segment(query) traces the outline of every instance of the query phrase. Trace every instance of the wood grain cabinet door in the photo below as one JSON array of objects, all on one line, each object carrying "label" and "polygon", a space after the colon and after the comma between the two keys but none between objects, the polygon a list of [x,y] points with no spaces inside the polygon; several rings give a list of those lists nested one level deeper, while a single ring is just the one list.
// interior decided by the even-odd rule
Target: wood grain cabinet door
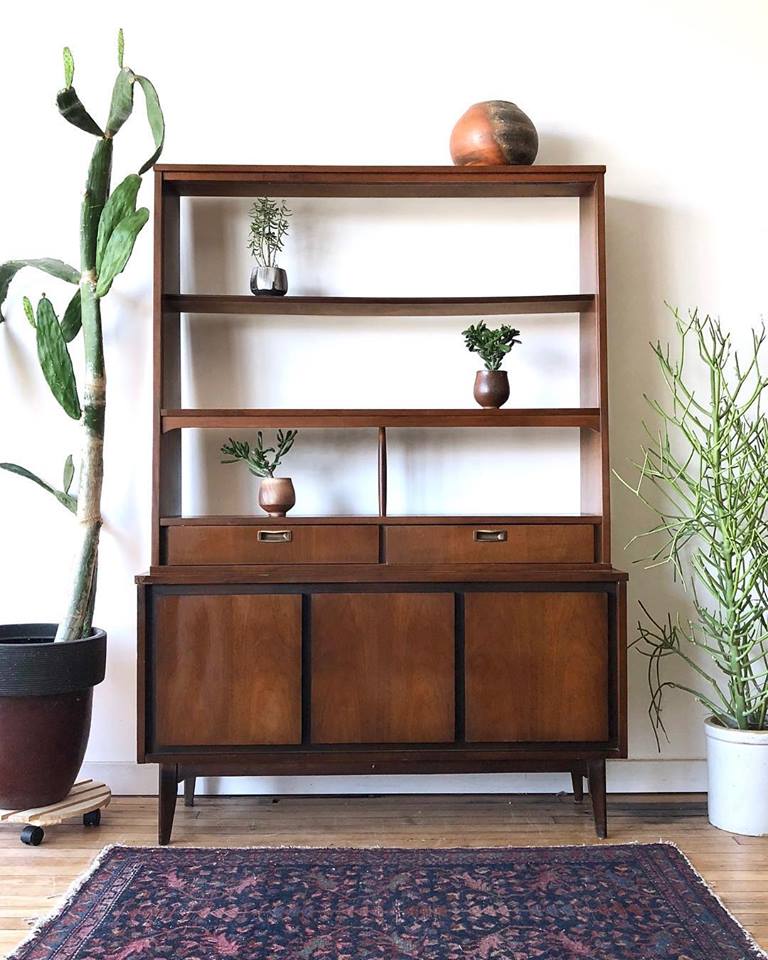
[{"label": "wood grain cabinet door", "polygon": [[465,598],[465,677],[466,739],[475,742],[532,741],[606,741],[609,735],[608,626],[608,595],[598,592],[513,592],[505,593],[468,593]]},{"label": "wood grain cabinet door", "polygon": [[153,640],[155,652],[155,738],[159,746],[208,745],[293,744],[301,743],[301,597],[288,595],[172,595],[157,598]]},{"label": "wood grain cabinet door", "polygon": [[311,640],[312,683],[311,714],[312,742],[319,743],[451,742],[455,734],[455,683],[454,602],[452,594],[361,594],[321,594],[312,597]]}]

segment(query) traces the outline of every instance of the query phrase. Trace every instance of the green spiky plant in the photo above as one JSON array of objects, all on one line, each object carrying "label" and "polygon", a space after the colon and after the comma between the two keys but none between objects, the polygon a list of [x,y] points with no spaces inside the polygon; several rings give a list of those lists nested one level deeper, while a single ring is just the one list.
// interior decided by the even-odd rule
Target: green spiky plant
[{"label": "green spiky plant", "polygon": [[[118,35],[118,74],[114,84],[107,123],[102,130],[83,105],[73,85],[74,61],[69,48],[64,49],[65,86],[57,95],[58,110],[67,121],[97,139],[90,162],[80,213],[80,269],[56,259],[22,259],[0,264],[0,318],[11,281],[22,268],[29,266],[78,286],[60,321],[50,300],[43,294],[35,312],[29,300],[24,298],[24,312],[35,330],[38,356],[43,374],[54,396],[69,417],[81,423],[82,440],[77,497],[70,492],[75,472],[71,455],[65,462],[61,491],[18,464],[2,463],[0,467],[36,482],[76,515],[79,530],[74,573],[67,607],[56,632],[56,641],[71,641],[90,635],[96,588],[101,512],[106,383],[101,314],[101,304],[116,276],[126,268],[138,234],[150,218],[148,208],[135,208],[142,175],[158,160],[164,144],[165,124],[157,93],[151,82],[123,65],[124,42],[122,29]],[[111,176],[114,138],[132,112],[136,85],[142,90],[155,150],[136,175],[131,173],[111,192]],[[82,332],[85,372],[81,394],[78,389],[68,345]]]},{"label": "green spiky plant", "polygon": [[499,371],[505,357],[511,350],[514,345],[522,342],[518,339],[520,331],[507,325],[503,324],[497,329],[489,328],[482,320],[461,332],[465,339],[465,346],[469,351],[478,353],[488,371]]},{"label": "green spiky plant", "polygon": [[[685,320],[674,310],[679,355],[657,342],[652,346],[667,388],[667,402],[647,401],[660,422],[654,429],[644,424],[646,436],[641,459],[634,462],[639,476],[634,484],[619,478],[657,517],[651,529],[633,540],[649,537],[656,541],[647,559],[651,565],[666,565],[689,590],[696,617],[685,620],[674,614],[652,615],[644,604],[635,645],[648,659],[649,711],[656,735],[666,732],[661,708],[666,690],[682,690],[697,699],[725,728],[768,730],[768,413],[765,409],[768,378],[761,368],[766,346],[766,329],[754,331],[747,361],[741,362],[719,320],[694,312]],[[675,680],[663,676],[669,656],[687,665],[691,679]],[[690,358],[703,376],[698,379]],[[696,379],[707,385],[696,390]]]},{"label": "green spiky plant", "polygon": [[252,475],[264,478],[273,478],[275,472],[285,455],[289,452],[293,445],[298,432],[294,430],[289,430],[285,432],[278,430],[276,436],[276,446],[265,448],[263,444],[263,433],[258,431],[256,444],[252,449],[249,442],[230,439],[221,447],[221,454],[228,459],[222,459],[221,463],[228,464],[242,462],[246,464]]},{"label": "green spiky plant", "polygon": [[250,229],[248,246],[258,265],[264,267],[272,267],[277,265],[277,254],[282,252],[290,227],[289,218],[292,213],[283,200],[278,203],[269,197],[262,197],[255,200],[250,211]]}]

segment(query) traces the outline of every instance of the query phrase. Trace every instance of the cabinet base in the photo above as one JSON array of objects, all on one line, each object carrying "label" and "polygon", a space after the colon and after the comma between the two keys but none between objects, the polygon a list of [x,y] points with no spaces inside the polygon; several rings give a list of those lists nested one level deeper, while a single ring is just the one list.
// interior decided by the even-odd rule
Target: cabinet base
[{"label": "cabinet base", "polygon": [[[158,844],[165,845],[170,844],[177,800],[178,784],[183,781],[185,806],[190,807],[194,805],[196,779],[198,775],[216,775],[223,772],[213,766],[209,769],[197,764],[193,767],[174,763],[161,763],[159,767],[158,806]],[[587,778],[592,805],[596,835],[600,839],[607,839],[606,767],[604,758],[592,759],[566,765],[553,765],[544,763],[532,768],[530,764],[526,765],[527,769],[534,769],[540,772],[559,771],[570,771],[575,802],[582,802],[584,797],[583,782]],[[250,771],[240,770],[240,775],[247,775]]]}]

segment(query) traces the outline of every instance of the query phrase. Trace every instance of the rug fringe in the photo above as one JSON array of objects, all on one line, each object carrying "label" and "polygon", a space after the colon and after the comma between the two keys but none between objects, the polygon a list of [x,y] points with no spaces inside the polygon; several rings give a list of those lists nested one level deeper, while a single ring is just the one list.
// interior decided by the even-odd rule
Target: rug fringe
[{"label": "rug fringe", "polygon": [[109,844],[101,849],[85,872],[79,876],[68,886],[60,903],[46,916],[38,918],[32,926],[28,934],[12,953],[6,955],[6,960],[20,960],[22,951],[27,949],[41,939],[48,929],[70,905],[85,884],[100,867],[107,854],[116,848],[125,846],[118,844]]},{"label": "rug fringe", "polygon": [[716,901],[724,912],[743,934],[750,947],[750,955],[758,960],[768,960],[768,954],[762,949],[749,932],[726,906],[721,898],[699,872],[685,852],[675,842],[659,838],[657,842],[662,845],[670,846],[676,850],[686,863],[697,881]]}]

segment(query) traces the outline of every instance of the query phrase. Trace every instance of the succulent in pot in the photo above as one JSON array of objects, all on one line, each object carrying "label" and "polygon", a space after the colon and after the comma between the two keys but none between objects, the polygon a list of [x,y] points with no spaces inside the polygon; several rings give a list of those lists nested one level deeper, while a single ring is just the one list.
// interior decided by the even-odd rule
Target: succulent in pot
[{"label": "succulent in pot", "polygon": [[[118,34],[118,73],[114,84],[107,122],[102,128],[86,110],[73,85],[74,63],[70,49],[64,48],[65,85],[56,98],[61,116],[96,140],[87,175],[81,211],[79,269],[57,259],[13,260],[0,265],[0,309],[5,301],[11,281],[23,267],[32,267],[72,284],[76,289],[60,320],[50,300],[43,293],[36,308],[24,297],[24,312],[34,332],[42,372],[54,396],[66,414],[80,425],[81,443],[77,484],[74,458],[67,456],[60,489],[17,463],[0,463],[2,469],[32,481],[49,493],[76,518],[77,542],[67,605],[59,624],[33,623],[0,625],[0,807],[17,809],[57,802],[67,795],[80,768],[90,732],[92,691],[105,675],[106,633],[92,625],[96,592],[101,513],[106,382],[101,306],[118,274],[126,267],[138,235],[150,217],[148,209],[135,207],[142,176],[160,156],[164,139],[164,119],[153,84],[123,65],[123,31]],[[146,163],[111,190],[111,173],[115,136],[132,112],[135,89],[142,91],[155,148]],[[84,352],[84,383],[79,388],[70,355],[71,345],[80,337]]]},{"label": "succulent in pot", "polygon": [[286,294],[288,287],[286,271],[277,265],[277,256],[283,249],[285,240],[289,231],[289,218],[292,214],[284,200],[277,202],[269,197],[261,197],[254,201],[250,214],[250,233],[248,245],[256,264],[251,273],[250,286],[252,293],[257,296],[282,296]]},{"label": "succulent in pot", "polygon": [[[667,345],[652,345],[669,393],[665,403],[648,400],[659,424],[644,426],[645,438],[634,482],[622,481],[654,514],[651,529],[633,539],[653,544],[646,554],[650,566],[666,565],[675,579],[688,587],[692,615],[658,614],[642,604],[635,647],[648,659],[650,714],[660,746],[659,733],[667,734],[662,708],[666,693],[679,689],[696,699],[710,715],[704,724],[707,747],[710,823],[728,831],[750,835],[768,835],[768,545],[768,379],[763,372],[766,330],[753,331],[751,348],[745,361],[738,358],[719,321],[693,312],[686,320],[674,312],[679,348],[676,357]],[[682,665],[684,673],[666,674],[670,659]]]},{"label": "succulent in pot", "polygon": [[278,429],[276,436],[276,446],[264,448],[263,433],[258,431],[256,445],[252,447],[249,442],[230,439],[221,447],[221,453],[225,458],[221,462],[227,464],[242,462],[246,464],[250,473],[261,478],[258,497],[259,506],[271,517],[283,517],[295,505],[296,499],[294,487],[291,478],[274,477],[275,472],[284,457],[292,447],[298,432],[294,430],[283,431]]},{"label": "succulent in pot", "polygon": [[470,352],[478,353],[486,368],[476,373],[474,388],[474,398],[479,405],[486,408],[500,408],[509,398],[510,390],[507,372],[501,369],[501,364],[514,345],[522,342],[518,339],[520,331],[503,323],[498,329],[489,328],[483,320],[463,330],[465,345]]}]

